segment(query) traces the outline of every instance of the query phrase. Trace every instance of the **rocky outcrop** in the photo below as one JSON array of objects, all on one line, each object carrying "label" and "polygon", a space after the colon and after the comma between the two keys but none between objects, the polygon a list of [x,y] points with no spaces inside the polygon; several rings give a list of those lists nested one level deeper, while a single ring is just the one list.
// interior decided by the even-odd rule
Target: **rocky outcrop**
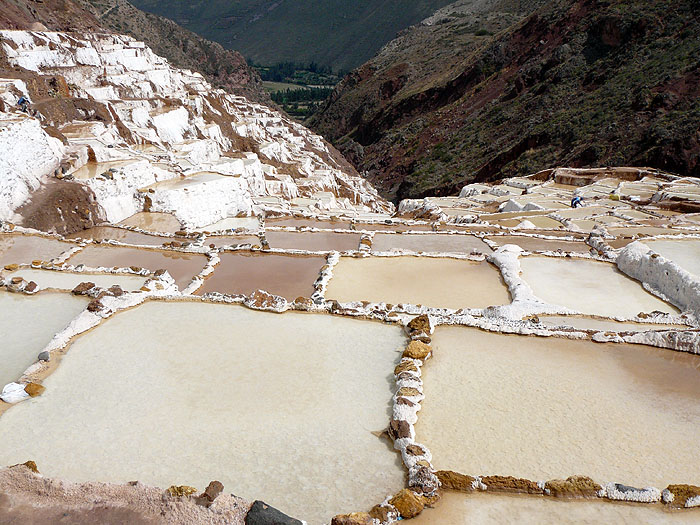
[{"label": "rocky outcrop", "polygon": [[245,519],[245,525],[302,525],[302,522],[288,516],[263,502],[258,500],[254,502]]}]

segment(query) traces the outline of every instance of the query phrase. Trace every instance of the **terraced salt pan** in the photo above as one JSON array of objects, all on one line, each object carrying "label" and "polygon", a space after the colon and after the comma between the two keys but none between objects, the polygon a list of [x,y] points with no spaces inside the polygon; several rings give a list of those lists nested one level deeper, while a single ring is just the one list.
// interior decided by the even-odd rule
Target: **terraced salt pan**
[{"label": "terraced salt pan", "polygon": [[411,525],[506,525],[572,523],[590,525],[595,525],[603,523],[637,525],[641,524],[670,525],[689,525],[698,523],[700,513],[695,510],[670,511],[660,504],[655,505],[624,503],[616,503],[598,500],[562,500],[538,496],[498,495],[476,493],[467,495],[451,491],[445,491],[440,502],[432,509],[427,509],[417,517],[411,520]]},{"label": "terraced salt pan", "polygon": [[120,225],[139,228],[146,231],[168,233],[174,233],[182,229],[180,222],[172,215],[167,213],[151,212],[139,212],[124,220],[119,223]]},{"label": "terraced salt pan", "polygon": [[660,239],[658,240],[642,240],[642,242],[654,251],[664,257],[673,261],[685,270],[700,277],[700,240],[678,240]]},{"label": "terraced salt pan", "polygon": [[423,368],[425,397],[417,426],[417,440],[430,448],[435,468],[453,470],[472,475],[510,475],[537,481],[557,478],[564,479],[574,474],[587,475],[599,482],[617,482],[640,487],[653,486],[662,489],[671,483],[700,483],[696,437],[700,431],[700,356],[635,345],[614,345],[564,339],[500,335],[462,327],[440,327],[434,334],[435,357]]},{"label": "terraced salt pan", "polygon": [[106,289],[114,285],[118,285],[125,291],[135,291],[140,289],[146,281],[144,277],[125,275],[95,274],[28,269],[22,269],[11,273],[7,275],[10,277],[20,276],[27,281],[32,281],[36,282],[40,289],[44,289],[51,288],[63,290],[72,290],[79,284],[85,282],[91,282],[102,288]]},{"label": "terraced salt pan", "polygon": [[530,286],[537,297],[551,304],[562,306],[584,314],[611,317],[634,317],[639,313],[657,310],[670,313],[677,313],[677,309],[646,291],[640,283],[629,278],[611,264],[583,259],[568,259],[532,256],[519,258],[524,279]]},{"label": "terraced salt pan", "polygon": [[256,231],[259,229],[259,221],[257,217],[238,217],[234,218],[227,218],[206,226],[194,229],[194,231],[203,232],[217,232],[227,230],[233,230],[241,228]]},{"label": "terraced salt pan", "polygon": [[155,183],[142,190],[151,189],[162,191],[165,190],[170,190],[168,191],[190,188],[197,185],[220,180],[228,178],[226,176],[212,172],[201,172],[187,177],[174,179],[169,179]]},{"label": "terraced salt pan", "polygon": [[378,233],[373,237],[372,246],[372,252],[386,252],[396,250],[431,253],[463,253],[468,254],[474,251],[482,253],[491,253],[491,249],[478,237],[466,235],[430,234],[413,235],[409,234],[384,234]]},{"label": "terraced salt pan", "polygon": [[591,248],[583,242],[578,242],[548,239],[544,239],[535,237],[506,235],[504,236],[492,236],[487,238],[501,246],[508,244],[515,244],[528,251],[554,251],[561,250],[565,252],[588,253]]},{"label": "terraced salt pan", "polygon": [[510,303],[510,297],[497,269],[486,262],[476,262],[443,258],[408,257],[381,257],[359,258],[342,257],[335,267],[325,297],[343,302],[361,301],[416,304],[440,308],[479,308]]},{"label": "terraced salt pan", "polygon": [[552,327],[559,326],[567,326],[579,329],[586,330],[613,331],[617,332],[628,331],[633,331],[637,332],[641,331],[670,329],[681,330],[687,327],[680,325],[657,324],[647,323],[619,322],[611,320],[577,316],[539,316],[539,321],[546,326]]},{"label": "terraced salt pan", "polygon": [[334,230],[332,229],[350,229],[350,223],[346,221],[336,221],[300,218],[285,218],[281,219],[270,219],[266,220],[266,227],[292,227],[299,228],[303,227]]},{"label": "terraced salt pan", "polygon": [[[3,339],[0,349],[0,390],[6,384],[17,380],[31,364],[37,360],[37,356],[57,332],[63,329],[86,307],[88,300],[84,298],[61,293],[45,293],[29,296],[0,291],[0,329]],[[5,448],[4,444],[0,441],[0,449]]]},{"label": "terraced salt pan", "polygon": [[284,297],[290,302],[299,297],[310,297],[314,291],[313,285],[319,276],[321,267],[326,263],[326,258],[318,256],[298,256],[241,252],[219,254],[221,261],[196,294],[200,295],[210,292],[249,295],[259,289]]},{"label": "terraced salt pan", "polygon": [[353,251],[358,250],[361,236],[360,234],[350,233],[340,233],[324,231],[318,232],[295,232],[273,231],[266,231],[266,238],[271,248],[282,249],[292,249],[314,251]]},{"label": "terraced salt pan", "polygon": [[136,158],[131,160],[121,161],[97,162],[90,162],[72,173],[72,175],[75,179],[82,180],[86,180],[94,178],[112,169],[116,170],[116,169],[124,167],[137,162]]},{"label": "terraced salt pan", "polygon": [[207,236],[204,243],[207,247],[213,245],[217,247],[234,246],[246,244],[260,247],[261,243],[259,237],[251,235],[231,235],[227,236]]},{"label": "terraced salt pan", "polygon": [[83,264],[90,268],[105,267],[129,268],[134,267],[144,268],[154,271],[165,268],[175,280],[178,287],[182,290],[189,284],[194,276],[201,272],[208,260],[204,255],[165,250],[140,249],[134,248],[89,245],[68,260],[68,264],[75,265]]},{"label": "terraced salt pan", "polygon": [[0,235],[0,265],[30,263],[34,260],[43,260],[47,261],[56,257],[76,245],[64,242],[53,239],[36,236],[9,234],[11,235]]},{"label": "terraced salt pan", "polygon": [[203,489],[214,478],[239,496],[264,501],[311,524],[328,523],[334,514],[367,509],[403,487],[404,475],[399,458],[386,441],[371,433],[387,426],[393,385],[390,375],[406,342],[399,327],[335,317],[288,313],[281,315],[257,312],[230,305],[153,302],[115,316],[74,343],[56,372],[43,383],[47,389],[43,396],[15,406],[0,418],[0,464],[14,464],[31,457],[40,465],[44,475],[73,480],[127,481],[134,480],[163,487],[183,483]]},{"label": "terraced salt pan", "polygon": [[117,228],[108,226],[99,226],[71,234],[66,237],[76,239],[76,238],[97,240],[101,241],[106,240],[114,240],[125,244],[146,245],[152,245],[159,246],[166,242],[169,242],[171,239],[163,237],[145,234],[121,228]]}]

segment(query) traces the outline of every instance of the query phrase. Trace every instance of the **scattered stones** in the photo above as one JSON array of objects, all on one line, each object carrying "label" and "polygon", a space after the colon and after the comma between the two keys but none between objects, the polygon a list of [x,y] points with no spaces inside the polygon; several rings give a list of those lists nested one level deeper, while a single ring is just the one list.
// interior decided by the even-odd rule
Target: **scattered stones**
[{"label": "scattered stones", "polygon": [[174,486],[169,487],[166,492],[173,497],[185,497],[190,496],[197,493],[197,489],[191,486],[181,485],[183,486],[178,486],[172,485]]},{"label": "scattered stones", "polygon": [[98,300],[93,300],[88,304],[87,309],[90,312],[94,313],[99,311],[103,308],[103,304]]},{"label": "scattered stones", "polygon": [[276,509],[257,499],[253,504],[245,519],[245,525],[302,525],[302,522],[288,516]]},{"label": "scattered stones", "polygon": [[470,476],[447,470],[440,470],[436,474],[443,488],[463,492],[470,492],[474,490],[475,477]]},{"label": "scattered stones", "polygon": [[428,315],[423,314],[416,317],[410,321],[407,325],[407,327],[411,333],[415,332],[419,333],[423,333],[427,335],[431,334],[431,326],[430,319]]},{"label": "scattered stones", "polygon": [[422,394],[418,389],[410,387],[401,387],[397,393],[397,397],[417,397],[422,396]]},{"label": "scattered stones", "polygon": [[41,395],[45,391],[45,387],[37,383],[30,382],[26,385],[24,389],[27,394],[31,397],[37,397]]},{"label": "scattered stones", "polygon": [[403,357],[414,359],[419,359],[424,360],[431,354],[432,350],[431,346],[415,339],[414,341],[411,341],[403,353]]},{"label": "scattered stones", "polygon": [[32,281],[30,281],[24,288],[24,292],[27,293],[34,293],[38,290],[38,286],[36,282]]},{"label": "scattered stones", "polygon": [[389,500],[389,504],[393,505],[397,510],[402,518],[412,518],[420,514],[424,508],[423,499],[410,489],[403,489],[392,498]]},{"label": "scattered stones", "polygon": [[601,488],[599,484],[595,483],[592,479],[584,476],[572,476],[564,480],[550,480],[545,483],[545,492],[553,497],[570,498],[591,498],[596,497]]},{"label": "scattered stones", "polygon": [[371,518],[376,519],[383,523],[389,521],[390,517],[392,513],[392,508],[382,505],[376,505],[370,510],[369,514]]},{"label": "scattered stones", "polygon": [[394,373],[395,375],[399,375],[400,373],[408,371],[418,373],[418,369],[415,363],[411,361],[403,361],[395,368]]}]

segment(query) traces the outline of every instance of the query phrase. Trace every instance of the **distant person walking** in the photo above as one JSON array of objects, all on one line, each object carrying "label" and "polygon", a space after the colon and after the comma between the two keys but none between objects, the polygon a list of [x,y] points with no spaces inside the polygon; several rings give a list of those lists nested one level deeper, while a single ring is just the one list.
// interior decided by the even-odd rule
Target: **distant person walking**
[{"label": "distant person walking", "polygon": [[583,199],[579,196],[575,196],[571,201],[571,207],[574,208],[582,207],[583,205]]},{"label": "distant person walking", "polygon": [[28,98],[27,98],[23,96],[19,99],[17,104],[21,111],[25,113],[29,113],[29,106],[30,102]]}]

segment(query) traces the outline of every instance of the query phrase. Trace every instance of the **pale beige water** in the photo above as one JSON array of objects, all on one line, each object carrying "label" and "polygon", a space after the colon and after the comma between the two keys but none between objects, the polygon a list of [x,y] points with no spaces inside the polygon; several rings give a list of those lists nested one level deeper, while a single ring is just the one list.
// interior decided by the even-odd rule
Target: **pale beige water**
[{"label": "pale beige water", "polygon": [[197,294],[212,292],[249,295],[259,289],[284,297],[291,302],[299,297],[310,297],[314,291],[313,285],[319,276],[321,267],[325,264],[326,258],[318,256],[298,256],[241,252],[219,254],[221,261],[216,267],[214,273],[207,277]]},{"label": "pale beige water", "polygon": [[621,322],[610,320],[596,318],[576,316],[539,316],[539,319],[542,324],[552,327],[557,326],[567,326],[585,330],[613,331],[617,332],[630,331],[667,330],[665,329],[681,330],[689,328],[682,325],[674,325],[643,323]]},{"label": "pale beige water", "polygon": [[464,494],[450,491],[445,493],[435,509],[427,509],[420,515],[410,521],[411,525],[512,525],[575,524],[579,525],[622,524],[637,525],[696,524],[700,522],[700,510],[686,510],[670,511],[660,504],[654,505],[612,502],[601,500],[563,500],[538,496],[518,495],[498,495],[478,493]]},{"label": "pale beige water", "polygon": [[353,251],[358,250],[361,236],[359,233],[339,233],[326,231],[316,232],[295,232],[273,231],[266,231],[266,238],[271,248],[282,249],[291,249],[315,251]]},{"label": "pale beige water", "polygon": [[336,221],[313,219],[308,218],[288,217],[290,218],[270,219],[266,219],[266,227],[291,227],[298,228],[305,227],[323,229],[328,229],[332,230],[337,229],[350,229],[350,223],[347,221]]},{"label": "pale beige water", "polygon": [[139,212],[118,223],[125,226],[136,227],[148,231],[154,232],[173,233],[182,229],[180,222],[172,214],[153,212]]},{"label": "pale beige water", "polygon": [[30,263],[34,260],[40,260],[47,261],[56,257],[75,246],[75,244],[63,242],[53,239],[36,236],[20,235],[0,235],[0,266],[12,264]]},{"label": "pale beige water", "polygon": [[213,245],[217,247],[232,246],[236,246],[246,244],[251,244],[249,245],[260,247],[261,245],[259,237],[251,235],[231,235],[227,236],[208,236],[204,241],[204,246],[209,246]]},{"label": "pale beige water", "polygon": [[372,251],[381,252],[396,250],[401,250],[430,253],[464,253],[468,254],[474,251],[482,253],[491,253],[491,249],[478,237],[467,235],[433,234],[421,234],[417,235],[405,234],[379,234],[374,235],[372,243]]},{"label": "pale beige water", "polygon": [[27,281],[32,281],[36,282],[40,289],[54,288],[69,291],[73,289],[79,284],[85,282],[93,282],[98,286],[106,289],[114,285],[118,285],[125,291],[135,291],[140,289],[147,280],[143,277],[128,275],[94,274],[28,269],[22,269],[8,274],[9,277],[19,276],[24,278]]},{"label": "pale beige water", "polygon": [[566,339],[500,335],[462,327],[445,327],[436,329],[433,340],[436,355],[423,369],[425,396],[417,427],[417,439],[430,448],[436,468],[456,470],[471,475],[510,475],[535,481],[566,477],[576,474],[587,475],[599,482],[613,481],[636,486],[655,486],[663,489],[670,483],[700,483],[700,459],[696,451],[700,442],[700,356],[641,346],[604,344]]},{"label": "pale beige water", "polygon": [[536,296],[549,303],[566,307],[584,314],[612,317],[635,317],[638,313],[658,310],[664,312],[678,312],[675,308],[644,290],[640,283],[627,277],[611,264],[583,259],[570,259],[532,256],[519,258],[524,280],[529,284]]},{"label": "pale beige water", "polygon": [[417,304],[429,306],[458,309],[466,307],[477,308],[510,303],[510,297],[497,269],[486,262],[475,262],[443,258],[407,257],[342,258],[336,266],[325,297],[343,302],[358,301]]},{"label": "pale beige water", "polygon": [[172,240],[171,238],[145,234],[124,229],[106,226],[101,226],[88,229],[68,235],[68,238],[77,238],[97,240],[115,240],[127,244],[159,246]]},{"label": "pale beige water", "polygon": [[14,407],[0,418],[0,464],[12,464],[30,457],[40,465],[43,474],[72,480],[139,481],[163,487],[183,483],[202,489],[213,479],[220,480],[231,493],[250,499],[260,499],[311,524],[328,523],[333,514],[367,509],[403,487],[404,474],[399,457],[387,442],[371,433],[386,427],[394,384],[391,372],[406,341],[399,327],[322,315],[261,313],[230,305],[155,302],[115,316],[74,343],[58,370],[44,382],[47,389],[43,396]]},{"label": "pale beige water", "polygon": [[[69,294],[47,292],[29,296],[0,291],[0,330],[3,340],[0,346],[0,390],[7,384],[18,379],[30,365],[36,361],[39,354],[57,332],[63,329],[86,307],[88,300],[82,297],[76,297]],[[5,448],[0,440],[0,449]]]},{"label": "pale beige water", "polygon": [[135,267],[144,268],[154,271],[161,269],[166,269],[174,279],[176,283],[181,290],[185,288],[196,274],[200,273],[207,263],[207,259],[204,255],[165,250],[158,250],[105,246],[89,245],[80,252],[70,258],[68,263],[72,265],[85,264],[88,268],[109,267],[126,268]]},{"label": "pale beige water", "polygon": [[133,158],[132,160],[120,161],[98,162],[100,163],[90,162],[72,173],[73,177],[78,180],[87,180],[98,176],[106,172],[111,169],[116,169],[124,167],[137,161]]},{"label": "pale beige water", "polygon": [[673,261],[687,271],[697,276],[700,276],[700,239],[690,240],[678,240],[660,239],[658,240],[642,240],[643,243],[662,256]]}]

